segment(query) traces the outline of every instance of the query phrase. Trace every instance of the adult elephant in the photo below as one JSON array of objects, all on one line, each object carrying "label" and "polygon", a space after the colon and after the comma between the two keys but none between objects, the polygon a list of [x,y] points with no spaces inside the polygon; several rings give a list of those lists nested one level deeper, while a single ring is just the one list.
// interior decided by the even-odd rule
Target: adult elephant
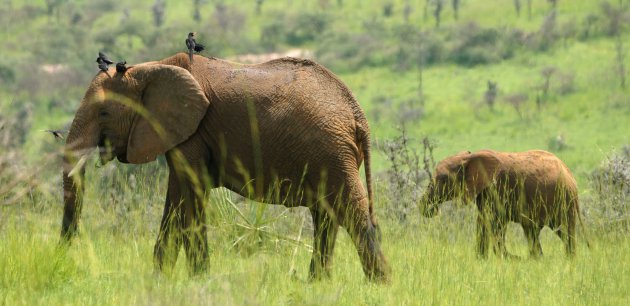
[{"label": "adult elephant", "polygon": [[438,211],[438,204],[456,198],[462,198],[466,201],[475,201],[478,209],[477,227],[478,241],[478,252],[483,257],[487,256],[490,235],[494,239],[493,251],[500,256],[513,257],[507,251],[504,243],[507,222],[512,221],[522,225],[531,249],[530,253],[534,258],[543,254],[539,239],[540,232],[545,225],[553,228],[563,241],[568,255],[575,255],[575,222],[579,217],[578,195],[576,181],[566,165],[554,155],[546,151],[538,150],[516,153],[498,152],[490,150],[482,150],[474,153],[465,152],[446,158],[437,165],[434,176],[421,200],[423,214],[428,217],[434,216]]},{"label": "adult elephant", "polygon": [[[63,180],[65,204],[61,234],[62,240],[69,242],[77,230],[77,223],[81,209],[85,158],[97,146],[103,163],[116,157],[120,162],[138,164],[153,161],[159,154],[165,154],[169,168],[168,188],[163,216],[154,252],[155,265],[158,270],[170,269],[174,266],[179,248],[183,245],[192,271],[202,271],[206,268],[208,249],[203,198],[208,188],[224,186],[254,200],[288,206],[308,206],[314,222],[314,244],[310,270],[311,279],[329,275],[336,236],[340,225],[347,229],[356,247],[365,273],[369,279],[380,281],[389,279],[389,268],[380,246],[380,234],[374,213],[371,188],[369,128],[365,116],[349,89],[331,72],[313,61],[293,58],[283,58],[256,65],[246,65],[196,55],[192,62],[184,52],[162,60],[136,65],[121,73],[113,69],[98,74],[92,81],[74,117],[65,146]],[[367,194],[361,182],[359,168],[364,159],[367,184]]]}]

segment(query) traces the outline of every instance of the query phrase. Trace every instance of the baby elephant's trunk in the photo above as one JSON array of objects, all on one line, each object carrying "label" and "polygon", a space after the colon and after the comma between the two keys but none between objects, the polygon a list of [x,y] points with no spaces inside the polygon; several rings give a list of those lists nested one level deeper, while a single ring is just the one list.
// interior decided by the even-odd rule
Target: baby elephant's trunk
[{"label": "baby elephant's trunk", "polygon": [[420,201],[419,206],[423,216],[431,218],[438,214],[439,210],[438,203],[435,198],[433,184],[430,184],[423,195]]}]

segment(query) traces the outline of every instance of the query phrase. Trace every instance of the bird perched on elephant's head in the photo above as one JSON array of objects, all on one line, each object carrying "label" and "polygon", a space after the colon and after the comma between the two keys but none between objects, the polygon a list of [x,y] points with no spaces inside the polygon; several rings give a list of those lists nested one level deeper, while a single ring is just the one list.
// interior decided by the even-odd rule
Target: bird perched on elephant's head
[{"label": "bird perched on elephant's head", "polygon": [[99,51],[98,57],[97,57],[96,61],[100,70],[106,72],[108,69],[110,64],[113,64],[113,61],[110,60],[107,55],[102,52]]},{"label": "bird perched on elephant's head", "polygon": [[128,67],[126,67],[127,62],[125,61],[121,62],[118,62],[116,65],[116,71],[119,73],[123,73],[123,74],[127,71]]}]

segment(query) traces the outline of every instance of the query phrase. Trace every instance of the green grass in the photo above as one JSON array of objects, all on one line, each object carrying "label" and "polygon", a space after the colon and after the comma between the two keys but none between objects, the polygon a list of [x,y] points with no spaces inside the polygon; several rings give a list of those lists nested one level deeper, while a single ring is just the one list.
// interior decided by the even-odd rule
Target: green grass
[{"label": "green grass", "polygon": [[[630,279],[630,242],[627,237],[597,236],[590,250],[578,238],[578,256],[571,261],[565,257],[561,240],[548,230],[543,231],[542,240],[545,256],[539,260],[504,261],[492,256],[487,260],[479,260],[474,253],[473,210],[467,209],[463,221],[447,215],[429,221],[413,215],[408,225],[402,226],[383,219],[384,237],[384,250],[393,268],[392,285],[377,285],[366,283],[355,251],[346,233],[340,235],[337,246],[332,280],[308,283],[307,278],[310,251],[304,248],[282,243],[249,255],[240,254],[225,246],[226,242],[215,228],[210,229],[211,267],[207,274],[191,277],[187,274],[182,253],[176,271],[170,276],[154,274],[151,257],[156,228],[136,228],[118,234],[99,227],[112,221],[110,216],[88,209],[82,225],[83,233],[66,254],[56,251],[59,209],[48,208],[42,213],[19,209],[5,209],[13,218],[3,226],[0,235],[0,299],[5,304],[84,304],[97,305],[120,304],[320,304],[370,305],[433,304],[445,305],[466,304],[622,305],[629,301]],[[521,228],[511,227],[508,236],[508,250],[520,255],[527,255]],[[151,218],[159,217],[159,206],[150,211]],[[139,223],[148,221],[138,217],[129,221]],[[286,222],[299,223],[295,215]],[[305,240],[310,241],[310,236],[305,233]],[[15,214],[23,215],[19,220]]]}]

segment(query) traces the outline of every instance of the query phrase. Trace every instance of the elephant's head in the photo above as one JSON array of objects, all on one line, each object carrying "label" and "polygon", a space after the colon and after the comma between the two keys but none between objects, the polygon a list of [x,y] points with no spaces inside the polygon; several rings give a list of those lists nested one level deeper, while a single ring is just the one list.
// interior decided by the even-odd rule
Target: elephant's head
[{"label": "elephant's head", "polygon": [[95,148],[99,148],[101,162],[107,162],[115,157],[122,162],[135,163],[144,163],[155,160],[158,155],[162,154],[188,138],[195,132],[207,109],[209,102],[199,84],[187,70],[179,67],[152,62],[129,67],[126,72],[119,73],[113,68],[106,72],[100,72],[92,81],[76,113],[69,132],[64,151],[63,176],[64,200],[64,215],[62,227],[62,238],[69,240],[75,232],[82,203],[81,197],[84,166],[88,154]]},{"label": "elephant's head", "polygon": [[499,159],[495,152],[486,150],[473,153],[466,151],[444,159],[437,166],[434,175],[421,200],[421,209],[424,216],[428,217],[432,217],[437,214],[439,210],[438,205],[444,202],[457,198],[464,198],[465,201],[469,201],[475,198],[479,193],[490,185],[500,165]]}]

